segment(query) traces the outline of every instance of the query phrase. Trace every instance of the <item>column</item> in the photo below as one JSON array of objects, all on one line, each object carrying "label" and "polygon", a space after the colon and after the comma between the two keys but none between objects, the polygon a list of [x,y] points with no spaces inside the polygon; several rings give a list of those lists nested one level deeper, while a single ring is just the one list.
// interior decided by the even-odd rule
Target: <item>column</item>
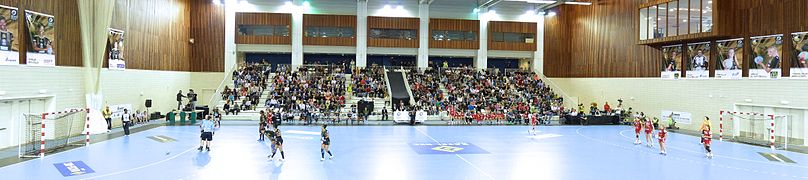
[{"label": "column", "polygon": [[294,5],[298,7],[292,14],[292,25],[291,29],[292,41],[292,66],[296,66],[303,65],[303,42],[302,44],[303,38],[303,9],[302,0],[293,0]]},{"label": "column", "polygon": [[419,46],[417,60],[417,68],[425,68],[428,66],[429,52],[429,6],[428,2],[423,2],[419,4],[419,16],[420,20],[419,33]]},{"label": "column", "polygon": [[484,8],[480,8],[480,11],[478,12],[478,16],[480,20],[479,23],[480,23],[479,28],[480,26],[479,35],[479,48],[476,56],[473,63],[476,69],[483,69],[487,68],[487,55],[488,47],[487,49],[488,35],[488,22],[490,21],[490,17],[486,13],[488,12],[488,8],[486,7]]},{"label": "column", "polygon": [[545,16],[541,15],[539,15],[537,19],[537,31],[534,43],[535,42],[537,46],[537,48],[533,55],[533,58],[531,62],[531,70],[534,72],[543,76],[543,55],[544,45],[543,41],[544,37],[544,21]]},{"label": "column", "polygon": [[356,67],[365,67],[367,64],[367,21],[367,0],[357,0],[357,13],[356,42]]},{"label": "column", "polygon": [[236,64],[237,57],[236,56],[236,49],[235,38],[236,30],[235,15],[238,7],[236,3],[228,1],[224,4],[225,12],[225,27],[224,54],[224,71],[226,74],[231,73]]}]

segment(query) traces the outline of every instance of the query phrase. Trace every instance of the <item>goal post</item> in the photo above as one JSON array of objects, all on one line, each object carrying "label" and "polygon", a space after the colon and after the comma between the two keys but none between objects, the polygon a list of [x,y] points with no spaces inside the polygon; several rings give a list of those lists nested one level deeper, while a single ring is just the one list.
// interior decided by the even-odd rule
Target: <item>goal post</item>
[{"label": "goal post", "polygon": [[65,109],[64,111],[27,114],[23,114],[19,124],[20,128],[18,151],[18,157],[44,157],[46,152],[56,151],[72,145],[83,146],[89,145],[90,139],[89,131],[85,131],[90,127],[88,112],[89,114],[89,109],[85,108],[75,108],[71,109]]},{"label": "goal post", "polygon": [[719,114],[719,140],[723,141],[726,138],[738,142],[754,144],[767,144],[772,150],[779,149],[788,149],[788,139],[790,139],[789,121],[788,116],[782,115],[767,114],[754,112],[748,112],[726,111],[721,110]]}]

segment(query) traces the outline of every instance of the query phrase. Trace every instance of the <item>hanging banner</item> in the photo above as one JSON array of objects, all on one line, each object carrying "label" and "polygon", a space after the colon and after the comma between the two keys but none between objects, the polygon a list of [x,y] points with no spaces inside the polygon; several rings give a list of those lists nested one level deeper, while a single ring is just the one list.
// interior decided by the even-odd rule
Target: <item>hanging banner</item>
[{"label": "hanging banner", "polygon": [[715,77],[721,79],[741,79],[742,77],[743,49],[743,38],[733,39],[717,41],[716,40],[717,52],[718,57],[716,58],[718,63],[715,64],[716,71],[715,72]]},{"label": "hanging banner", "polygon": [[661,78],[666,79],[677,79],[681,77],[681,71],[680,67],[682,59],[682,45],[676,45],[672,46],[668,46],[662,47],[663,56],[664,56],[661,69]]},{"label": "hanging banner", "polygon": [[687,70],[686,74],[687,78],[698,79],[705,79],[709,78],[709,70],[710,48],[710,42],[701,42],[703,43],[688,44],[688,53]]},{"label": "hanging banner", "polygon": [[126,66],[123,56],[124,44],[124,31],[112,29],[110,27],[108,37],[107,51],[108,59],[108,68],[111,70],[124,70]]},{"label": "hanging banner", "polygon": [[56,66],[55,49],[55,20],[53,16],[32,11],[25,10],[26,15],[27,29],[30,35],[28,43],[26,64],[32,66]]},{"label": "hanging banner", "polygon": [[780,78],[782,75],[781,69],[782,45],[782,34],[776,35],[754,37],[750,38],[751,42],[752,52],[750,52],[752,56],[752,60],[749,66],[749,79],[773,79]]},{"label": "hanging banner", "polygon": [[790,78],[799,78],[803,79],[808,78],[808,61],[807,63],[808,55],[808,32],[802,32],[800,33],[792,33],[792,39],[794,47],[795,56],[791,56]]},{"label": "hanging banner", "polygon": [[0,5],[0,65],[20,65],[19,56],[18,41],[14,41],[17,36],[14,34],[18,32],[19,25],[18,23],[19,17],[17,8],[5,6]]}]

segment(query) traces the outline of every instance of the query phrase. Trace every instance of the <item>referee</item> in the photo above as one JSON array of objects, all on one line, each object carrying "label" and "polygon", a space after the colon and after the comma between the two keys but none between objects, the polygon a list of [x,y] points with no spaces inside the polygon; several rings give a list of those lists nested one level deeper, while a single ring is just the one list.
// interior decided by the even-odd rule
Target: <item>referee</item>
[{"label": "referee", "polygon": [[204,120],[202,120],[200,124],[201,134],[200,139],[201,137],[200,145],[198,149],[199,151],[203,151],[203,145],[207,151],[210,151],[210,141],[212,141],[214,132],[218,127],[217,128],[212,120],[211,122],[211,116],[209,115],[207,116],[206,116]]}]

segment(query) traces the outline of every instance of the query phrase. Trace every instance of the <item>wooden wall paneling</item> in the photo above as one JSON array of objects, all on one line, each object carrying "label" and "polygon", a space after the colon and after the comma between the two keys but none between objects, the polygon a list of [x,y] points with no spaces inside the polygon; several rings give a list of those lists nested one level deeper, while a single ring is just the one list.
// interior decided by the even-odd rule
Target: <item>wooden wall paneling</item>
[{"label": "wooden wall paneling", "polygon": [[494,42],[492,37],[494,32],[526,33],[530,33],[536,36],[536,23],[520,22],[489,21],[488,50],[504,50],[527,51],[535,51],[537,42],[531,43],[524,43],[502,42]]},{"label": "wooden wall paneling", "polygon": [[356,46],[356,38],[332,37],[323,38],[323,37],[314,38],[312,37],[305,37],[305,32],[307,27],[352,27],[356,33],[356,16],[350,15],[322,15],[304,14],[303,21],[304,34],[303,43],[305,45],[316,45],[339,46]]},{"label": "wooden wall paneling", "polygon": [[[429,47],[432,48],[462,49],[479,49],[479,25],[480,25],[478,20],[471,20],[449,19],[430,19],[429,26],[430,30]],[[475,32],[476,36],[475,41],[438,41],[431,38],[434,30],[443,30],[466,31],[470,31]]]},{"label": "wooden wall paneling", "polygon": [[593,6],[583,6],[563,5],[555,9],[559,16],[547,18],[545,22],[545,71],[549,77],[659,77],[659,69],[662,59],[662,55],[658,45],[650,46],[636,44],[636,20],[638,15],[637,10],[642,1],[623,1],[593,0]]},{"label": "wooden wall paneling", "polygon": [[240,25],[282,25],[289,26],[289,36],[259,36],[239,35],[238,28],[235,32],[236,34],[236,38],[235,40],[237,44],[291,44],[291,35],[292,31],[291,26],[291,14],[271,13],[243,13],[239,12],[241,13],[236,13],[236,28]]},{"label": "wooden wall paneling", "polygon": [[198,72],[224,72],[224,51],[225,27],[224,10],[223,6],[213,4],[211,1],[194,0],[191,5],[191,26],[190,30],[191,36],[194,40],[191,50],[190,57],[191,71]]},{"label": "wooden wall paneling", "polygon": [[368,32],[370,32],[370,29],[378,28],[385,29],[407,29],[416,30],[415,38],[411,40],[397,39],[392,39],[372,38],[368,37],[368,47],[392,47],[415,48],[419,47],[418,37],[420,33],[416,32],[420,29],[420,20],[417,18],[408,18],[386,17],[380,17],[368,16]]}]

